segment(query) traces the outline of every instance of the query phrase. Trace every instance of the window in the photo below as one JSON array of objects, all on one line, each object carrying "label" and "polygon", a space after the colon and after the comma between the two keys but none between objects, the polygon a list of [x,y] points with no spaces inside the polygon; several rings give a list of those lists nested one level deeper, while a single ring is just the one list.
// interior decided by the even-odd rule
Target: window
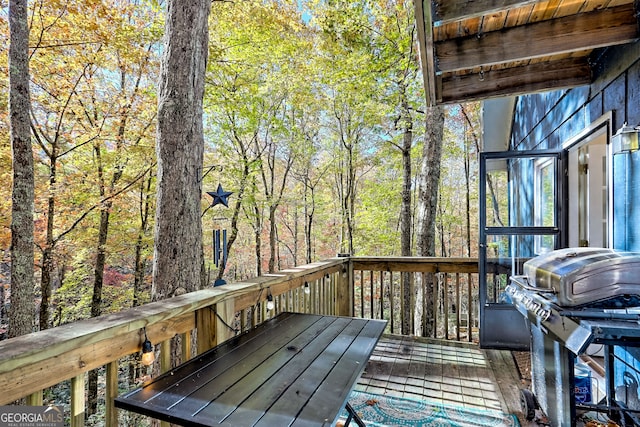
[{"label": "window", "polygon": [[[534,221],[534,226],[552,227],[556,225],[555,210],[556,187],[555,180],[555,164],[553,159],[548,158],[536,162],[535,166]],[[554,249],[554,236],[548,235],[536,236],[535,245],[535,253],[539,255],[545,253]]]}]

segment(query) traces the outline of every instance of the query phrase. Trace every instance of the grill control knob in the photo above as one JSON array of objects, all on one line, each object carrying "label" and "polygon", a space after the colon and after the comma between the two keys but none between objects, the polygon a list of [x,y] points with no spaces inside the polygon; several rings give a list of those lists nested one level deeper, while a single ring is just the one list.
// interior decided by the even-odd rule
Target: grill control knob
[{"label": "grill control knob", "polygon": [[551,315],[551,311],[543,308],[541,307],[539,307],[535,312],[538,317],[543,321],[547,321],[550,317]]}]

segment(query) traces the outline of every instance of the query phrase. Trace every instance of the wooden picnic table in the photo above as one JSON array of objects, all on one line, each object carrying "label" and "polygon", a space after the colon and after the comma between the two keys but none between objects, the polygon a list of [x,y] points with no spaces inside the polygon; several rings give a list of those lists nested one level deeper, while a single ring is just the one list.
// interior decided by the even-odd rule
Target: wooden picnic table
[{"label": "wooden picnic table", "polygon": [[292,313],[283,313],[251,330],[233,338],[146,383],[141,387],[115,399],[114,406],[185,426],[334,426],[345,406],[359,425],[363,425],[347,403],[347,399],[385,328],[387,321],[319,315]]}]

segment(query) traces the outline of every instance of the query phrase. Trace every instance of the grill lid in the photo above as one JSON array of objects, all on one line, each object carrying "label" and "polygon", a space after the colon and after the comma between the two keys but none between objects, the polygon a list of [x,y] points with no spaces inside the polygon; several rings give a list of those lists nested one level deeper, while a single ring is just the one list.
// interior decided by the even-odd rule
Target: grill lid
[{"label": "grill lid", "polygon": [[626,252],[603,248],[568,248],[550,252],[532,259],[524,263],[523,272],[531,286],[553,290],[556,297],[556,303],[561,306],[572,307],[586,306],[601,308],[622,308],[640,306],[640,252]]}]

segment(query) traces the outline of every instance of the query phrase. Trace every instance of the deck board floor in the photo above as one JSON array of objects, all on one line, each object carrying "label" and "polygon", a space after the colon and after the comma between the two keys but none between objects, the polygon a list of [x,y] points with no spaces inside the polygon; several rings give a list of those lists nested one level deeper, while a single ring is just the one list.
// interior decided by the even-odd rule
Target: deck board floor
[{"label": "deck board floor", "polygon": [[433,400],[473,408],[498,410],[517,415],[522,426],[535,425],[524,421],[519,401],[519,390],[523,385],[511,353],[507,351],[487,350],[480,349],[476,344],[391,335],[384,335],[378,343],[355,389],[377,394],[416,399]]}]

